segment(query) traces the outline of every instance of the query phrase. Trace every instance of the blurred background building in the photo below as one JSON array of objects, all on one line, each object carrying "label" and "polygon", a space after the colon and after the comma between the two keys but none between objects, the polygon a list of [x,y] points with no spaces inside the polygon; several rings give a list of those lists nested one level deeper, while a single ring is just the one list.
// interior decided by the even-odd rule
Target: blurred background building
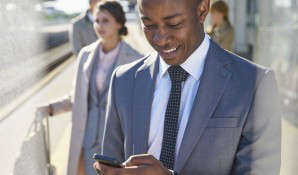
[{"label": "blurred background building", "polygon": [[230,8],[230,19],[235,31],[235,37],[234,48],[235,52],[245,57],[250,59],[259,64],[272,68],[275,72],[279,88],[281,99],[281,104],[283,112],[282,135],[282,164],[281,175],[294,175],[298,170],[297,166],[295,165],[298,160],[298,154],[296,150],[298,143],[298,58],[298,0],[225,0],[228,4]]},{"label": "blurred background building", "polygon": [[[0,72],[0,79],[6,82],[0,84],[0,111],[16,98],[20,96],[24,92],[58,65],[65,60],[65,57],[71,55],[71,45],[69,41],[69,31],[72,19],[88,8],[89,4],[89,0],[77,0],[74,4],[74,0],[32,0],[28,1],[18,0],[1,0],[0,5],[0,34],[1,38],[0,45],[0,63],[1,67]],[[136,21],[136,15],[134,7],[136,1],[128,2],[130,1],[122,0],[120,2],[125,10],[128,20],[132,21]],[[0,120],[3,118],[0,113]]]},{"label": "blurred background building", "polygon": [[[229,6],[230,10],[230,20],[234,27],[235,32],[234,51],[240,55],[250,59],[257,63],[274,69],[275,71],[282,97],[282,101],[284,113],[284,117],[294,123],[298,126],[298,47],[298,0],[225,0]],[[216,0],[211,1],[215,2]]]}]

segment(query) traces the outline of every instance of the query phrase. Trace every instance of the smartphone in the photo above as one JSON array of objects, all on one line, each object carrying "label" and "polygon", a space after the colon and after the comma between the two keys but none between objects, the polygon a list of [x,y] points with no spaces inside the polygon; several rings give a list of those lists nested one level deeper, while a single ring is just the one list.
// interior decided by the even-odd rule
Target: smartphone
[{"label": "smartphone", "polygon": [[105,165],[110,166],[117,168],[121,168],[123,167],[121,162],[117,160],[116,159],[101,155],[95,153],[93,156],[93,160],[94,159],[98,162]]}]

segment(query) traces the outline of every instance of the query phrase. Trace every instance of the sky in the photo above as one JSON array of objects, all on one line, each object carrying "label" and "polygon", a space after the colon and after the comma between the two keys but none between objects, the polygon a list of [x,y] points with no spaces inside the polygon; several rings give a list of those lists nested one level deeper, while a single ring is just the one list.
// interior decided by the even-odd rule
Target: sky
[{"label": "sky", "polygon": [[88,0],[56,0],[57,2],[56,1],[57,8],[58,8],[66,12],[67,13],[73,13],[82,11],[88,8]]}]

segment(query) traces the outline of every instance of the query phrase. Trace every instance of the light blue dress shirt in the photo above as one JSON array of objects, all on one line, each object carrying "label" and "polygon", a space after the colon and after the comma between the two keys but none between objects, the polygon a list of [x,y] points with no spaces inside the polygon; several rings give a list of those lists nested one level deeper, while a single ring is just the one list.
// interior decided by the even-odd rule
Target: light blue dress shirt
[{"label": "light blue dress shirt", "polygon": [[[177,157],[183,137],[184,133],[192,107],[193,102],[195,98],[199,85],[204,66],[204,64],[210,44],[210,40],[208,35],[205,35],[204,39],[200,46],[196,49],[184,63],[180,65],[182,68],[188,72],[190,76],[188,78],[182,86],[182,90],[180,107],[179,118],[179,129],[177,137],[176,145],[176,149],[175,156]],[[164,119],[171,88],[171,81],[167,70],[170,66],[161,59],[160,58],[159,71],[156,81],[154,94],[151,111],[150,130],[149,129],[148,147],[149,145],[148,154],[152,155],[159,160],[161,151],[163,135],[164,123]]]}]

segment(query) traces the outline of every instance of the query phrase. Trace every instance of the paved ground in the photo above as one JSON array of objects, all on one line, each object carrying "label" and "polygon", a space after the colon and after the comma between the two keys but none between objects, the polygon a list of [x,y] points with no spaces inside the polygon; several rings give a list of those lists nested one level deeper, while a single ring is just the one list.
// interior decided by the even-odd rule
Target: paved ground
[{"label": "paved ground", "polygon": [[[0,123],[0,130],[1,148],[0,152],[1,158],[0,157],[1,174],[8,175],[13,171],[14,164],[16,159],[19,154],[23,142],[25,138],[26,134],[29,129],[30,125],[34,119],[34,110],[36,105],[41,104],[47,102],[51,99],[62,96],[70,91],[72,80],[68,77],[72,77],[74,73],[74,70],[72,62],[73,58],[64,65],[68,67],[58,76],[48,83],[46,87],[45,87],[37,93],[25,103],[21,106],[13,113],[7,119]],[[54,153],[57,147],[56,144],[60,138],[68,124],[70,119],[67,114],[57,118],[55,118],[50,121],[51,125],[52,146]],[[49,79],[49,77],[45,77]]]}]

